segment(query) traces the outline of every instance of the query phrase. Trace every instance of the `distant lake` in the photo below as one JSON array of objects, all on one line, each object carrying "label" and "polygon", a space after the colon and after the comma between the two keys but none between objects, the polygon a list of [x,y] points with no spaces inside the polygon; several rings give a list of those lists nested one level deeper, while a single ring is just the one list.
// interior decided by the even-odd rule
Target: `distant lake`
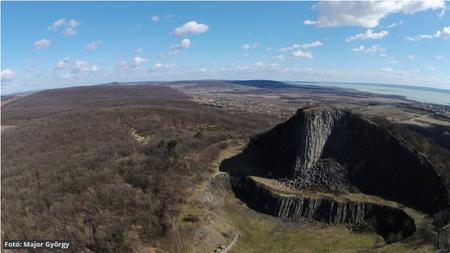
[{"label": "distant lake", "polygon": [[398,95],[403,96],[409,99],[421,102],[433,103],[446,105],[450,105],[450,89],[441,89],[425,87],[411,86],[394,85],[386,84],[371,84],[349,83],[321,82],[289,82],[290,84],[295,85],[313,85],[327,87],[334,87],[341,88],[354,89],[359,91],[375,93],[379,94],[392,95]]}]

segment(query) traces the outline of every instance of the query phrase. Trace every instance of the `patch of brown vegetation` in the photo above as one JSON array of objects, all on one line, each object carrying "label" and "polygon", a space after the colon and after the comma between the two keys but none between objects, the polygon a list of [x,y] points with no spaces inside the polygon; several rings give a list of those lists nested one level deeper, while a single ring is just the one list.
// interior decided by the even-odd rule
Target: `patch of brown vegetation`
[{"label": "patch of brown vegetation", "polygon": [[[217,109],[200,107],[192,103],[183,95],[170,89],[143,85],[135,87],[129,86],[112,86],[82,87],[42,92],[27,96],[4,108],[2,122],[15,123],[16,127],[5,132],[2,137],[2,233],[4,239],[45,239],[52,238],[69,239],[74,243],[71,252],[93,251],[98,252],[134,252],[157,247],[163,237],[172,241],[177,238],[173,232],[174,222],[180,214],[180,208],[187,200],[195,186],[201,184],[209,175],[208,169],[223,147],[220,143],[233,136],[244,138],[273,124],[270,118],[245,113],[237,114],[218,112]],[[130,135],[130,129],[153,138],[140,142]],[[219,125],[225,127],[209,129],[197,136],[198,125]]]}]

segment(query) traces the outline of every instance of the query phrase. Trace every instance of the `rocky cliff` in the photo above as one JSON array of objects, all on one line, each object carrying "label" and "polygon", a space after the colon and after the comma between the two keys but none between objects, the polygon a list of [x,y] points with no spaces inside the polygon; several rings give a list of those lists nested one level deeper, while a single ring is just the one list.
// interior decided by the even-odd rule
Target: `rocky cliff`
[{"label": "rocky cliff", "polygon": [[358,230],[373,231],[381,235],[388,243],[400,240],[413,234],[416,229],[413,219],[402,210],[394,207],[378,204],[372,202],[354,201],[347,200],[341,201],[328,197],[314,197],[306,195],[283,194],[264,184],[258,181],[257,178],[244,176],[231,176],[231,183],[235,194],[252,208],[258,211],[271,215],[296,221],[301,221],[303,218],[332,224],[339,223],[349,224]]},{"label": "rocky cliff", "polygon": [[295,163],[292,174],[297,175],[303,171],[307,171],[313,169],[320,158],[325,145],[335,125],[340,119],[343,113],[341,111],[333,110],[318,110],[313,113],[307,113],[303,115],[301,123],[298,130],[300,134],[300,139],[296,140],[297,152]]},{"label": "rocky cliff", "polygon": [[278,178],[299,189],[315,189],[325,191],[343,190],[376,195],[407,205],[428,213],[433,213],[448,206],[448,197],[447,190],[428,159],[405,141],[372,122],[349,112],[331,108],[316,107],[300,109],[293,117],[268,132],[255,137],[251,145],[253,150],[258,150],[259,162],[262,166],[261,171],[272,177]]}]

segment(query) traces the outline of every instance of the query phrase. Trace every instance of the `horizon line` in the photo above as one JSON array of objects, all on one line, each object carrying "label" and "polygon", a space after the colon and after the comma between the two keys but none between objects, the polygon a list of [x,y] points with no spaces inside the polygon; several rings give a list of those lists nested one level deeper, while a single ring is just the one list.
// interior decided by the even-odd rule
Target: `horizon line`
[{"label": "horizon line", "polygon": [[[305,83],[305,85],[324,86],[319,83],[338,84],[350,84],[369,85],[394,87],[410,89],[427,90],[431,90],[440,91],[440,93],[450,93],[450,88],[439,88],[427,86],[421,86],[410,84],[381,83],[365,82],[338,81],[318,81],[296,80],[287,80],[265,79],[221,79],[206,78],[202,79],[190,79],[168,80],[153,80],[131,81],[114,81],[98,83],[84,84],[75,84],[67,86],[44,89],[28,90],[8,93],[0,92],[2,97],[5,96],[10,96],[22,94],[27,93],[31,93],[49,90],[61,89],[77,87],[81,87],[101,85],[114,84],[114,83],[121,84],[130,83],[128,84],[139,83],[153,83],[162,82],[160,83],[178,82],[187,81],[185,82],[200,81],[264,81],[273,81],[287,83]],[[336,88],[347,89],[344,87],[340,87],[336,86]],[[371,92],[371,93],[378,94],[378,93]]]}]

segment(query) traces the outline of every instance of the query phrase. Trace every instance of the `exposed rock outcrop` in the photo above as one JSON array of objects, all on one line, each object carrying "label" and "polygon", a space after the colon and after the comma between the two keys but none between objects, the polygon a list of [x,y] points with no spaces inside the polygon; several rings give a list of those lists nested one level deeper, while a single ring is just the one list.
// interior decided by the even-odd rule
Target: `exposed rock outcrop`
[{"label": "exposed rock outcrop", "polygon": [[305,171],[313,169],[320,158],[325,145],[336,123],[342,116],[342,112],[337,110],[318,110],[317,112],[304,114],[303,121],[300,125],[300,140],[296,140],[300,143],[297,144],[298,148],[293,174],[295,175]]},{"label": "exposed rock outcrop", "polygon": [[264,184],[260,182],[254,177],[240,176],[232,176],[231,181],[232,187],[237,197],[241,199],[254,209],[261,212],[278,217],[299,221],[304,218],[327,223],[338,223],[351,224],[353,228],[360,230],[373,231],[381,235],[388,243],[400,240],[413,234],[416,229],[413,219],[406,214],[403,210],[389,206],[377,204],[372,202],[354,201],[339,201],[330,197],[317,197],[287,194],[280,193]]},{"label": "exposed rock outcrop", "polygon": [[298,189],[305,189],[312,188],[325,191],[334,191],[338,190],[357,191],[373,195],[377,195],[415,208],[428,213],[433,213],[448,207],[448,196],[445,186],[426,157],[417,151],[405,141],[372,122],[349,112],[330,108],[317,107],[301,109],[291,118],[268,132],[256,137],[253,141],[249,149],[258,150],[261,167],[261,171],[276,178],[282,179]]},{"label": "exposed rock outcrop", "polygon": [[431,214],[448,207],[448,194],[443,182],[428,159],[409,144],[383,127],[350,112],[332,108],[315,107],[300,109],[293,117],[269,131],[255,137],[242,153],[222,162],[220,169],[231,174],[231,183],[234,194],[253,209],[271,215],[296,221],[303,219],[309,219],[327,223],[340,223],[349,224],[354,228],[378,232],[388,243],[400,240],[413,234],[416,230],[415,221],[404,210],[404,205]]}]

